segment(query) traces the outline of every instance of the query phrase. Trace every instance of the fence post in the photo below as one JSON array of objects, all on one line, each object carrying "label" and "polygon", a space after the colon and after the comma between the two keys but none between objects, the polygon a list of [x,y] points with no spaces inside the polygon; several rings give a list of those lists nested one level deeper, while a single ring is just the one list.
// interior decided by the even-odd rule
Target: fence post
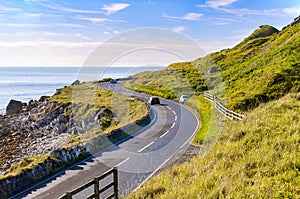
[{"label": "fence post", "polygon": [[72,199],[72,195],[71,192],[67,192],[66,194],[66,198],[68,199]]},{"label": "fence post", "polygon": [[99,178],[94,178],[94,189],[95,199],[99,199],[100,198],[99,194],[100,196],[99,189]]},{"label": "fence post", "polygon": [[118,199],[118,172],[117,167],[114,167],[113,169],[113,173],[114,185],[114,189],[115,199]]}]

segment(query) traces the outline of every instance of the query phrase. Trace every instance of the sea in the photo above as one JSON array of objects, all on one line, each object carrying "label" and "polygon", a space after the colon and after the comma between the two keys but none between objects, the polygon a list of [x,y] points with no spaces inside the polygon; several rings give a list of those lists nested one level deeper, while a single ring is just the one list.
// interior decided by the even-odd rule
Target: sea
[{"label": "sea", "polygon": [[0,67],[0,114],[5,114],[6,107],[11,99],[27,102],[31,100],[38,100],[42,96],[50,96],[54,94],[57,88],[61,88],[72,84],[75,80],[86,81],[100,80],[104,78],[125,78],[140,72],[147,71],[153,71],[163,69],[163,66],[151,66],[147,67]]}]

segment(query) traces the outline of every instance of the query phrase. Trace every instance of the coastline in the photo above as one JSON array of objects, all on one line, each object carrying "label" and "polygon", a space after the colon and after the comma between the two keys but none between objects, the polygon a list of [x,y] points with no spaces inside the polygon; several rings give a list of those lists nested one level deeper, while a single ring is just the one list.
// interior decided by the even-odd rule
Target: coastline
[{"label": "coastline", "polygon": [[[28,183],[33,184],[46,177],[92,154],[101,149],[97,146],[104,146],[104,147],[121,140],[130,135],[125,133],[134,126],[144,127],[146,125],[151,121],[149,113],[149,107],[146,115],[138,120],[125,126],[113,130],[108,134],[104,134],[94,138],[88,142],[79,142],[75,145],[69,145],[67,144],[69,140],[68,135],[74,134],[72,127],[69,129],[68,123],[72,120],[63,115],[68,111],[68,107],[71,104],[60,104],[47,101],[48,98],[41,97],[40,100],[30,102],[20,114],[8,115],[1,116],[1,120],[8,124],[5,126],[1,125],[1,130],[6,133],[5,128],[11,132],[17,130],[13,133],[1,134],[9,138],[0,140],[9,147],[15,144],[16,150],[14,153],[18,154],[23,160],[17,159],[20,164],[29,164],[30,166],[31,157],[20,153],[19,149],[30,149],[38,153],[40,149],[48,146],[47,144],[43,145],[47,139],[51,144],[48,149],[44,149],[48,155],[44,157],[42,161],[37,163],[35,166],[27,168],[15,174],[11,175],[2,176],[1,181],[1,191],[0,195],[4,197],[7,194],[17,191],[16,187],[21,190],[28,186]],[[34,115],[42,111],[44,111],[45,115],[40,115],[35,120]],[[20,138],[18,143],[9,143],[17,139],[15,138]],[[55,146],[54,140],[60,140],[60,143]],[[67,127],[69,133],[61,132]],[[51,131],[52,135],[52,138],[48,136]],[[91,115],[91,118],[95,118],[96,115]],[[21,139],[26,133],[26,138]],[[18,129],[22,129],[22,131],[17,131]],[[27,122],[29,126],[25,126]],[[29,145],[21,145],[23,144],[31,144]]]}]

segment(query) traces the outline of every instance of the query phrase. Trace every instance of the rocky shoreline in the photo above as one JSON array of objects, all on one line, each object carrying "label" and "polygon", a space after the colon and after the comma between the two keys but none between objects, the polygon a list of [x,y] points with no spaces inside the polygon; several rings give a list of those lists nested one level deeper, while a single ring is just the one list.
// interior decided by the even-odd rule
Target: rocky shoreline
[{"label": "rocky shoreline", "polygon": [[[151,121],[150,117],[149,106],[148,109],[148,114],[139,120],[132,124],[128,124],[120,129],[116,129],[108,134],[103,134],[93,138],[88,142],[74,142],[70,137],[79,135],[87,132],[97,126],[101,126],[103,121],[107,121],[107,118],[113,117],[111,111],[106,108],[96,110],[85,119],[78,121],[74,119],[72,111],[72,103],[67,103],[63,104],[49,101],[49,97],[44,96],[36,101],[31,100],[28,104],[22,103],[22,109],[5,115],[0,115],[0,174],[2,177],[0,181],[0,198],[4,198],[12,193],[17,192],[42,179],[56,171],[75,161],[79,160],[99,150],[99,146],[104,146],[128,136],[126,133],[128,129],[138,126],[142,127],[146,125]],[[44,160],[33,168],[27,169],[13,175],[6,175],[12,173],[12,165],[20,164],[24,159],[28,162],[28,158],[44,155],[48,154]]]},{"label": "rocky shoreline", "polygon": [[66,110],[67,105],[61,105],[52,102],[48,102],[45,98],[42,98],[38,101],[31,101],[25,106],[21,112],[10,115],[0,115],[0,174],[5,175],[9,168],[14,164],[26,158],[44,154],[64,145],[68,144],[68,135],[71,131],[67,128],[72,126],[71,122],[68,117],[63,114]]}]

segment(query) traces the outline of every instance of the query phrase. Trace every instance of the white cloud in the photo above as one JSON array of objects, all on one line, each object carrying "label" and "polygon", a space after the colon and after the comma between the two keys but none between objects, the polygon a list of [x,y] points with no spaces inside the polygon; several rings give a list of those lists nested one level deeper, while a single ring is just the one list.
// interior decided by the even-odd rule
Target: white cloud
[{"label": "white cloud", "polygon": [[87,10],[77,9],[64,7],[59,5],[51,5],[45,4],[45,7],[60,11],[75,13],[79,13],[92,14],[101,14],[105,13],[103,11]]},{"label": "white cloud", "polygon": [[185,30],[187,28],[184,26],[175,26],[177,27],[173,27],[172,30],[175,32],[181,32]]},{"label": "white cloud", "polygon": [[284,7],[283,12],[290,15],[294,15],[295,17],[299,15],[300,13],[300,7],[293,7],[289,8],[285,8]]},{"label": "white cloud", "polygon": [[85,26],[78,24],[62,23],[56,23],[50,24],[42,23],[44,24],[34,23],[25,23],[27,24],[23,23],[1,23],[0,26],[12,27],[19,28],[24,28],[41,27],[65,27],[80,28],[84,28]]},{"label": "white cloud", "polygon": [[127,22],[123,20],[114,20],[105,18],[89,17],[77,16],[73,18],[76,19],[89,21],[93,23],[97,23],[112,22]]},{"label": "white cloud", "polygon": [[108,35],[110,35],[110,32],[105,31],[104,33],[103,31],[103,34]]},{"label": "white cloud", "polygon": [[1,5],[0,6],[0,12],[13,12],[20,11],[20,9],[16,8],[8,7]]},{"label": "white cloud", "polygon": [[130,6],[130,4],[122,3],[115,3],[113,4],[105,5],[102,7],[103,8],[101,9],[106,11],[105,15],[106,15],[109,16],[107,15],[113,14],[126,8]]},{"label": "white cloud", "polygon": [[207,0],[204,5],[202,4],[196,6],[199,7],[209,7],[217,9],[217,8],[227,6],[232,4],[238,1],[239,0]]},{"label": "white cloud", "polygon": [[243,8],[235,9],[219,8],[219,10],[229,14],[233,14],[241,17],[246,15],[263,16],[286,17],[288,13],[288,15],[295,16],[299,15],[300,11],[300,8],[291,8],[273,9],[269,9],[259,10]]},{"label": "white cloud", "polygon": [[117,30],[114,30],[113,33],[115,34],[119,34],[121,32]]},{"label": "white cloud", "polygon": [[189,13],[181,17],[174,16],[170,16],[164,13],[163,12],[163,16],[167,18],[176,19],[184,20],[195,21],[201,19],[199,18],[203,16],[203,14],[197,13]]},{"label": "white cloud", "polygon": [[40,47],[44,48],[45,47],[55,47],[74,48],[94,48],[100,45],[100,42],[72,42],[54,41],[24,41],[10,42],[6,42],[0,41],[0,47],[11,48],[31,47]]},{"label": "white cloud", "polygon": [[219,8],[217,7],[227,6],[232,4],[236,2],[237,1],[239,0],[210,0],[206,2],[206,5],[213,8]]}]

